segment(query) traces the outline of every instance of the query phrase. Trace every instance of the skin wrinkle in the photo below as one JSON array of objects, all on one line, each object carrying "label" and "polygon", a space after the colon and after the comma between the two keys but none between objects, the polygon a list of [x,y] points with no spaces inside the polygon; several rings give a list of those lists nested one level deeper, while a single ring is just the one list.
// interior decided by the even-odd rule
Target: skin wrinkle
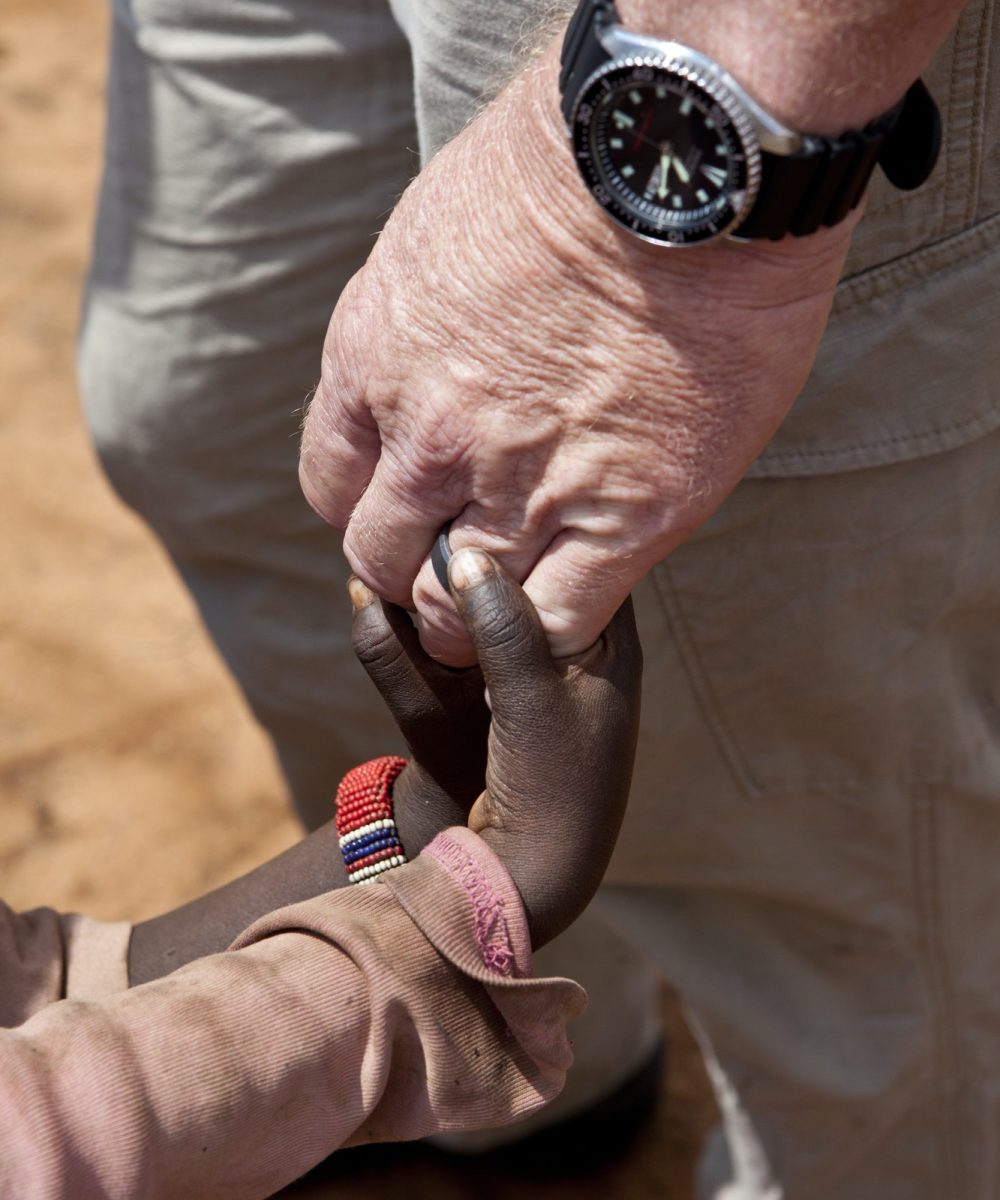
[{"label": "skin wrinkle", "polygon": [[[619,404],[609,403],[601,397],[595,397],[596,404],[594,413],[585,429],[577,430],[567,422],[559,431],[560,441],[565,445],[583,437],[587,430],[598,428],[608,436],[619,426],[640,425],[645,417],[654,412],[665,423],[685,425],[687,406],[701,412],[700,388],[684,385],[674,378],[670,391],[672,404],[676,405],[677,411],[666,410],[660,400],[643,403],[638,401],[635,393]],[[563,410],[572,409],[572,417],[579,423],[583,389],[578,384],[576,393],[561,404]],[[489,437],[504,432],[501,425],[491,428],[495,415],[488,412],[484,418],[489,423],[479,435]],[[643,390],[648,393],[663,390],[662,378],[656,388],[652,382]],[[683,397],[688,394],[692,395],[689,406],[682,404]],[[671,346],[675,354],[680,352],[680,346]],[[604,358],[603,352],[595,352]]]},{"label": "skin wrinkle", "polygon": [[476,434],[478,440],[503,447],[491,463],[475,464],[470,481],[471,486],[468,502],[481,504],[485,510],[496,509],[495,515],[503,519],[513,505],[519,505],[549,472],[563,424],[552,414],[541,413],[535,421],[519,420],[511,429],[512,422],[501,409],[491,415],[487,414]]},{"label": "skin wrinkle", "polygon": [[[417,472],[413,472],[419,474],[421,469],[418,465]],[[610,295],[609,297],[609,302],[610,300]]]},{"label": "skin wrinkle", "polygon": [[[468,448],[455,441],[448,420],[449,407],[455,402],[450,394],[443,402],[440,394],[431,397],[429,388],[419,388],[428,397],[421,410],[427,419],[407,436],[406,422],[401,411],[397,409],[400,433],[405,436],[397,442],[387,441],[382,450],[385,476],[390,479],[415,475],[421,482],[421,486],[440,492],[464,491],[464,477],[470,468]],[[388,428],[393,429],[393,422],[389,421]]]},{"label": "skin wrinkle", "polygon": [[[480,363],[487,381],[495,369],[498,351],[507,347],[491,341],[489,328],[480,329],[474,338],[462,324],[456,325],[453,311],[439,311],[432,298],[447,282],[469,298],[476,299],[498,311],[516,311],[526,345],[536,340],[535,330],[544,325],[551,298],[544,296],[535,297],[530,290],[512,286],[510,280],[532,273],[522,259],[508,267],[501,263],[494,264],[492,256],[480,256],[474,271],[456,269],[449,264],[442,270],[440,255],[429,255],[429,278],[427,292],[432,300],[425,313],[422,304],[413,309],[404,305],[393,310],[389,322],[404,340],[418,347],[425,338],[447,366],[453,359],[452,351],[467,361]],[[377,248],[370,261],[378,269]],[[475,286],[466,286],[465,278],[475,278]],[[404,206],[400,215],[405,218],[407,210]],[[434,163],[426,170],[431,174]],[[419,299],[423,300],[425,293],[421,291]]]},{"label": "skin wrinkle", "polygon": [[[604,528],[599,538],[578,513],[569,513],[559,497],[554,501],[553,514],[560,527],[552,530],[556,536],[550,539],[542,556],[558,548],[572,535],[580,546],[588,544],[607,559],[601,571],[600,581],[621,580],[622,590],[627,590],[627,568],[638,561],[650,567],[654,557],[640,554],[650,529],[655,523],[657,506],[662,503],[663,488],[647,488],[645,497],[637,497],[633,480],[625,479],[622,486],[623,501],[619,502],[609,492],[607,471],[602,471],[603,494],[590,500],[590,506],[601,514],[607,526],[609,508],[618,507],[617,529]],[[522,517],[519,509],[516,531],[509,518],[503,525],[507,536],[516,542],[525,528],[553,528],[551,523],[542,524],[532,513]],[[677,475],[680,487],[674,506],[681,511],[691,504],[692,481],[682,469],[683,459],[678,455]],[[594,578],[577,573],[565,584],[567,594],[584,597],[594,588]],[[564,491],[573,486],[560,462],[556,462],[554,469],[557,488]],[[542,605],[541,609],[560,627],[568,620],[565,611]],[[471,531],[467,536],[474,540],[496,542],[495,538],[486,539]],[[697,522],[678,521],[680,528],[693,527]],[[474,512],[467,508],[466,515],[474,521]]]},{"label": "skin wrinkle", "polygon": [[[342,428],[338,428],[328,415],[323,415],[310,422],[309,442],[308,452],[316,453],[312,443],[321,442],[328,447],[338,443],[354,445],[366,445],[377,455],[379,445],[377,427],[373,420],[371,424],[371,436],[366,428],[364,438],[351,438]],[[318,468],[323,470],[323,462],[318,461]]]},{"label": "skin wrinkle", "polygon": [[[494,255],[496,247],[513,246],[522,253],[524,249],[513,236],[515,230],[505,227],[506,208],[494,205],[492,211],[494,218],[494,241],[489,248],[493,253],[486,253],[486,246],[476,246],[477,258],[472,271],[466,261],[455,262],[453,248],[446,244],[441,248],[436,223],[425,251],[431,251],[423,274],[431,299],[440,292],[449,293],[454,290],[460,299],[497,303],[497,311],[515,311],[515,305],[524,305],[526,296],[510,287],[511,275]],[[499,163],[497,170],[477,179],[479,186],[485,187],[489,194],[503,195],[510,186],[506,171],[501,170]],[[432,160],[424,173],[430,189],[435,189],[442,169],[437,160]],[[418,305],[406,315],[412,320],[422,318],[422,305]],[[513,265],[515,278],[523,271],[521,254]],[[405,221],[410,215],[405,201],[399,211]],[[453,179],[448,186],[450,193],[457,188]],[[450,313],[442,313],[443,322],[447,325]],[[464,181],[460,178],[456,183],[460,191]],[[476,133],[474,124],[469,130],[470,135]],[[484,152],[483,161],[489,163],[489,157]],[[475,198],[470,196],[469,203],[475,203]]]},{"label": "skin wrinkle", "polygon": [[[561,574],[565,595],[588,597],[592,591],[606,586],[609,579],[625,581],[628,576],[628,560],[636,556],[629,550],[621,549],[616,559],[607,560],[603,552],[608,540],[601,538],[601,570],[583,571],[576,569],[567,572],[564,562]],[[572,529],[563,532],[545,552],[554,554],[572,534],[575,547],[587,547],[588,540],[592,545],[596,540],[580,530]],[[552,605],[547,614],[556,628],[564,627],[572,618],[572,612]],[[536,608],[543,617],[542,608],[536,604]]]},{"label": "skin wrinkle", "polygon": [[[623,469],[614,452],[617,444],[626,452],[630,440],[623,435],[613,440],[610,436],[591,439],[587,454],[579,454],[580,443],[564,444],[544,475],[537,482],[527,478],[512,487],[510,503],[498,514],[492,513],[489,502],[470,502],[463,514],[463,521],[468,523],[464,540],[478,537],[477,526],[493,522],[501,525],[507,538],[516,543],[534,529],[549,531],[552,538],[567,527],[581,527],[573,512],[573,504],[600,511],[606,520],[612,519],[610,511],[619,510],[616,524],[627,531],[646,503],[651,506],[661,498],[662,489],[644,484]],[[612,543],[609,547],[616,557],[624,549]]]},{"label": "skin wrinkle", "polygon": [[[512,329],[517,329],[517,341],[530,375],[522,376],[524,388],[549,382],[551,355],[562,366],[570,366],[565,355],[553,355],[553,346],[572,330],[563,327],[556,308],[557,296],[524,286],[531,276],[528,264],[523,262],[507,264],[500,286],[490,286],[492,280],[486,272],[481,279],[481,288],[475,293],[477,304],[492,312],[514,314],[503,325],[483,324],[472,331],[455,322],[456,314],[450,314],[440,328],[448,332],[448,340],[442,348],[445,352],[458,351],[464,359],[480,368],[484,385],[489,388],[499,369],[510,370],[506,359]],[[542,329],[551,331],[554,343],[539,334]]]}]

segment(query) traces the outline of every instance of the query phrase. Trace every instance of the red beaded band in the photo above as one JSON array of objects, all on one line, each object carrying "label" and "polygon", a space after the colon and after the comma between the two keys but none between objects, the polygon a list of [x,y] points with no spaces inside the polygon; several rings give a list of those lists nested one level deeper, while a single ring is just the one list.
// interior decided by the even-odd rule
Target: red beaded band
[{"label": "red beaded band", "polygon": [[392,797],[392,785],[407,764],[405,759],[394,756],[385,756],[360,765],[348,772],[339,785],[336,797],[336,826],[339,836],[339,844],[350,883],[371,883],[383,872],[407,861],[395,824]]}]

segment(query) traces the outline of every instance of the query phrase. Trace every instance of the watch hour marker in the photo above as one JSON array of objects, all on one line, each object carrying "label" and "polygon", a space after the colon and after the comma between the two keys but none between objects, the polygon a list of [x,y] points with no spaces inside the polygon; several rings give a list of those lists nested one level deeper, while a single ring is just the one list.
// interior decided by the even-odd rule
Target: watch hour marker
[{"label": "watch hour marker", "polygon": [[708,201],[709,197],[707,193],[702,189],[698,189],[696,192],[696,197],[699,202],[704,204]]},{"label": "watch hour marker", "polygon": [[689,114],[693,106],[693,100],[689,97],[685,97],[681,103],[679,109],[680,114],[685,116]]},{"label": "watch hour marker", "polygon": [[638,105],[642,103],[642,94],[637,90],[632,89],[629,93],[629,98],[634,105]]},{"label": "watch hour marker", "polygon": [[619,129],[632,128],[635,123],[634,119],[618,109],[613,112],[613,117]]},{"label": "watch hour marker", "polygon": [[655,89],[656,98],[661,99],[665,98],[667,94],[667,88],[663,85],[658,85]]},{"label": "watch hour marker", "polygon": [[711,165],[701,166],[702,173],[716,186],[720,187],[725,183],[727,176],[727,172],[719,167]]},{"label": "watch hour marker", "polygon": [[679,194],[674,194],[672,198],[672,203],[675,208],[681,208],[683,201]]},{"label": "watch hour marker", "polygon": [[729,150],[727,146],[723,144],[718,144],[715,148],[715,152],[721,157],[728,157]]},{"label": "watch hour marker", "polygon": [[710,118],[705,118],[704,124],[707,129],[713,129],[715,126],[715,122]]},{"label": "watch hour marker", "polygon": [[624,145],[623,139],[616,137],[611,137],[609,141],[610,148],[618,150],[622,149]]},{"label": "watch hour marker", "polygon": [[621,173],[623,177],[628,178],[635,174],[635,168],[630,164],[626,164],[622,169]]}]

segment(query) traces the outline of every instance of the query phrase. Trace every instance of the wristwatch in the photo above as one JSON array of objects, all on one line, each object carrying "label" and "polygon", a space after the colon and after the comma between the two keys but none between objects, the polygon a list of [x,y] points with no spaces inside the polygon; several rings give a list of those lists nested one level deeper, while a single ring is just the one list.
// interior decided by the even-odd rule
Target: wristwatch
[{"label": "wristwatch", "polygon": [[564,40],[560,81],[563,112],[576,161],[590,194],[610,217],[643,240],[669,246],[699,245],[722,237],[778,239],[788,234],[802,236],[841,222],[860,201],[876,164],[896,187],[907,190],[921,185],[933,170],[941,143],[938,107],[920,79],[897,105],[859,130],[829,138],[790,130],[763,109],[723,67],[702,53],[678,43],[624,30],[613,0],[580,0]]}]

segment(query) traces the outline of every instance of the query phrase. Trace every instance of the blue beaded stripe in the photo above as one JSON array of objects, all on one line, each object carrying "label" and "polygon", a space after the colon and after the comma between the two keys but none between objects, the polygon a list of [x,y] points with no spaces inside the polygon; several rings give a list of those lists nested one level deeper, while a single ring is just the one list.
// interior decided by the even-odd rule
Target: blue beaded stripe
[{"label": "blue beaded stripe", "polygon": [[344,777],[337,789],[335,820],[339,846],[349,883],[373,883],[385,871],[407,862],[393,815],[392,784],[406,765],[405,760],[392,756],[383,756],[355,768]]},{"label": "blue beaded stripe", "polygon": [[378,829],[369,829],[365,831],[359,831],[355,834],[347,835],[340,839],[340,845],[342,850],[350,849],[359,844],[367,844],[384,837],[397,835],[398,831],[393,821],[380,821]]},{"label": "blue beaded stripe", "polygon": [[379,818],[360,827],[342,835],[338,840],[338,844],[342,847],[351,844],[359,839],[384,830],[396,831],[395,821],[391,818]]},{"label": "blue beaded stripe", "polygon": [[380,831],[378,835],[372,835],[360,841],[342,849],[342,854],[346,867],[356,861],[380,850],[391,847],[402,849],[398,836],[387,831]]}]

